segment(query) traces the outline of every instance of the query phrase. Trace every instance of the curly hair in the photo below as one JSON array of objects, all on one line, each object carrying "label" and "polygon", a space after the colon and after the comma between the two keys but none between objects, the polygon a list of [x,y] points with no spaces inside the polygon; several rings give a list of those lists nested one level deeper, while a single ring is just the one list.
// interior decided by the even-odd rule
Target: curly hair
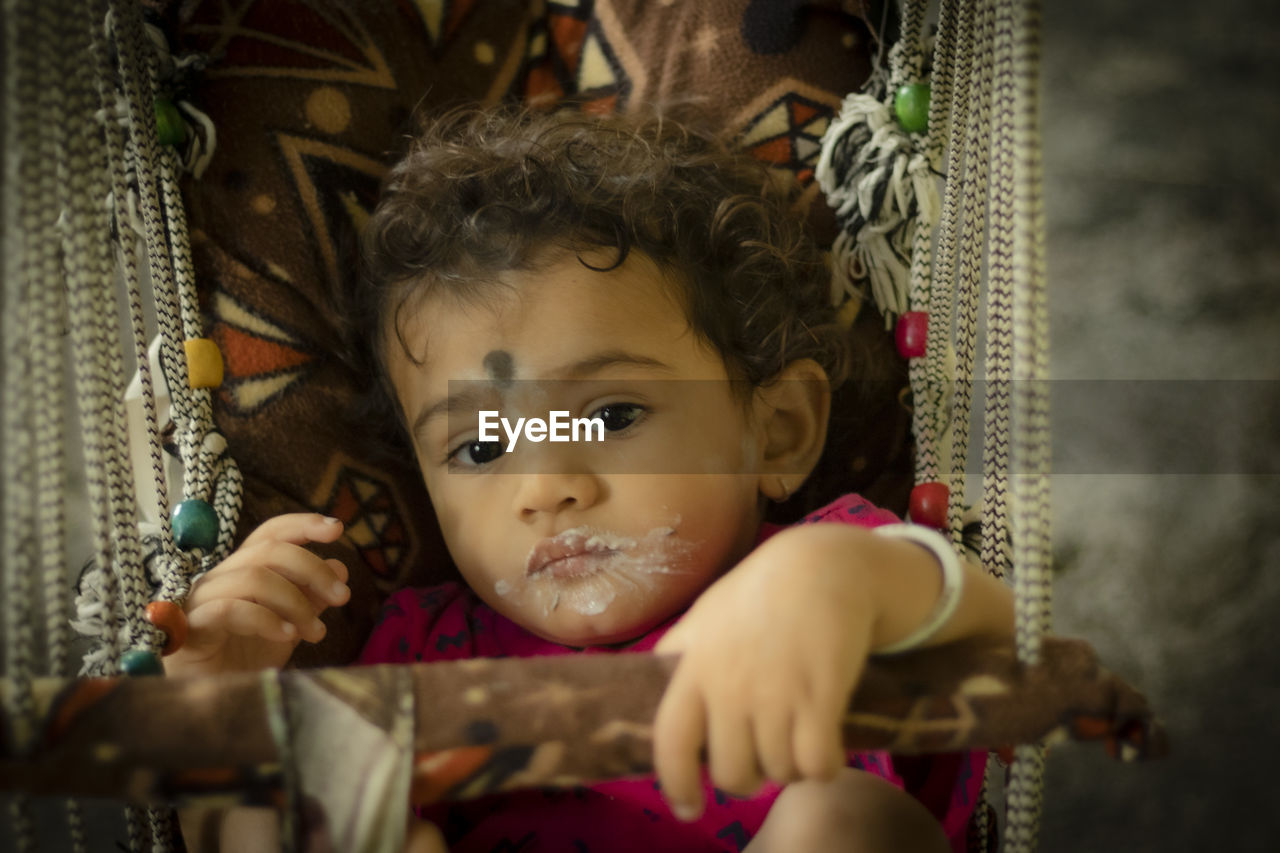
[{"label": "curly hair", "polygon": [[730,376],[751,388],[765,383],[795,359],[812,358],[825,369],[834,388],[846,375],[848,356],[845,332],[833,321],[827,264],[792,207],[797,189],[775,178],[762,162],[732,151],[720,140],[666,117],[626,117],[467,108],[428,121],[384,181],[381,199],[362,235],[359,338],[372,345],[383,378],[392,331],[408,355],[401,327],[403,314],[430,292],[473,293],[504,271],[536,269],[552,247],[579,253],[600,247],[617,251],[614,269],[633,251],[644,254],[678,284],[691,327],[722,356]]}]

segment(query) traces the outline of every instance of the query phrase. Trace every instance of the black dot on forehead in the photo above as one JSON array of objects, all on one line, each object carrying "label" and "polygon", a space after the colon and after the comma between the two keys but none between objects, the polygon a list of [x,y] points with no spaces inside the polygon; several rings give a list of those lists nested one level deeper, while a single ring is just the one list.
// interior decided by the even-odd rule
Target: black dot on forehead
[{"label": "black dot on forehead", "polygon": [[494,350],[486,354],[483,360],[483,366],[487,374],[492,381],[503,384],[513,381],[515,369],[514,361],[510,353],[504,350]]}]

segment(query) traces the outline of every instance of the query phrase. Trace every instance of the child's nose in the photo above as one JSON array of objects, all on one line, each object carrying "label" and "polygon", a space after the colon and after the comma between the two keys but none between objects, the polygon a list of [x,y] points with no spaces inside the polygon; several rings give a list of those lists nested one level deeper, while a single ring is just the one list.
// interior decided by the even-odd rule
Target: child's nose
[{"label": "child's nose", "polygon": [[579,472],[575,473],[532,472],[523,475],[515,496],[514,510],[519,518],[524,520],[541,513],[555,513],[571,509],[585,509],[595,504],[600,498],[601,484],[593,474]]}]

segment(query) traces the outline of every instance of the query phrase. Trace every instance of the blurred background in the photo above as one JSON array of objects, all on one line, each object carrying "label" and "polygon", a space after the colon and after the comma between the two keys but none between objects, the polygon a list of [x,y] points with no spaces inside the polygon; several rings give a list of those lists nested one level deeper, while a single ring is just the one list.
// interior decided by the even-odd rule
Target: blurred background
[{"label": "blurred background", "polygon": [[[1053,378],[1070,381],[1071,394],[1054,394],[1055,446],[1071,448],[1069,472],[1054,477],[1057,633],[1089,637],[1107,665],[1144,690],[1169,727],[1174,752],[1165,762],[1122,766],[1092,747],[1064,746],[1050,756],[1040,848],[1046,851],[1277,850],[1280,785],[1270,778],[1280,760],[1280,635],[1276,628],[1280,589],[1280,446],[1276,436],[1280,407],[1280,182],[1280,6],[1245,2],[1053,0],[1045,4],[1044,117]],[[1137,465],[1112,455],[1125,446]]]}]

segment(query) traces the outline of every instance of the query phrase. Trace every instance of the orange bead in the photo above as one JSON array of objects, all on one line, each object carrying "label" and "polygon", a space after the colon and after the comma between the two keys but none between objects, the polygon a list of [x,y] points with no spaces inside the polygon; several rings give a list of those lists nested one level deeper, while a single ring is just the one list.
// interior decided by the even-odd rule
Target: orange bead
[{"label": "orange bead", "polygon": [[166,634],[166,641],[162,651],[162,655],[169,655],[180,649],[186,640],[188,632],[188,625],[185,613],[177,603],[170,601],[155,601],[148,604],[145,610],[146,619]]}]

